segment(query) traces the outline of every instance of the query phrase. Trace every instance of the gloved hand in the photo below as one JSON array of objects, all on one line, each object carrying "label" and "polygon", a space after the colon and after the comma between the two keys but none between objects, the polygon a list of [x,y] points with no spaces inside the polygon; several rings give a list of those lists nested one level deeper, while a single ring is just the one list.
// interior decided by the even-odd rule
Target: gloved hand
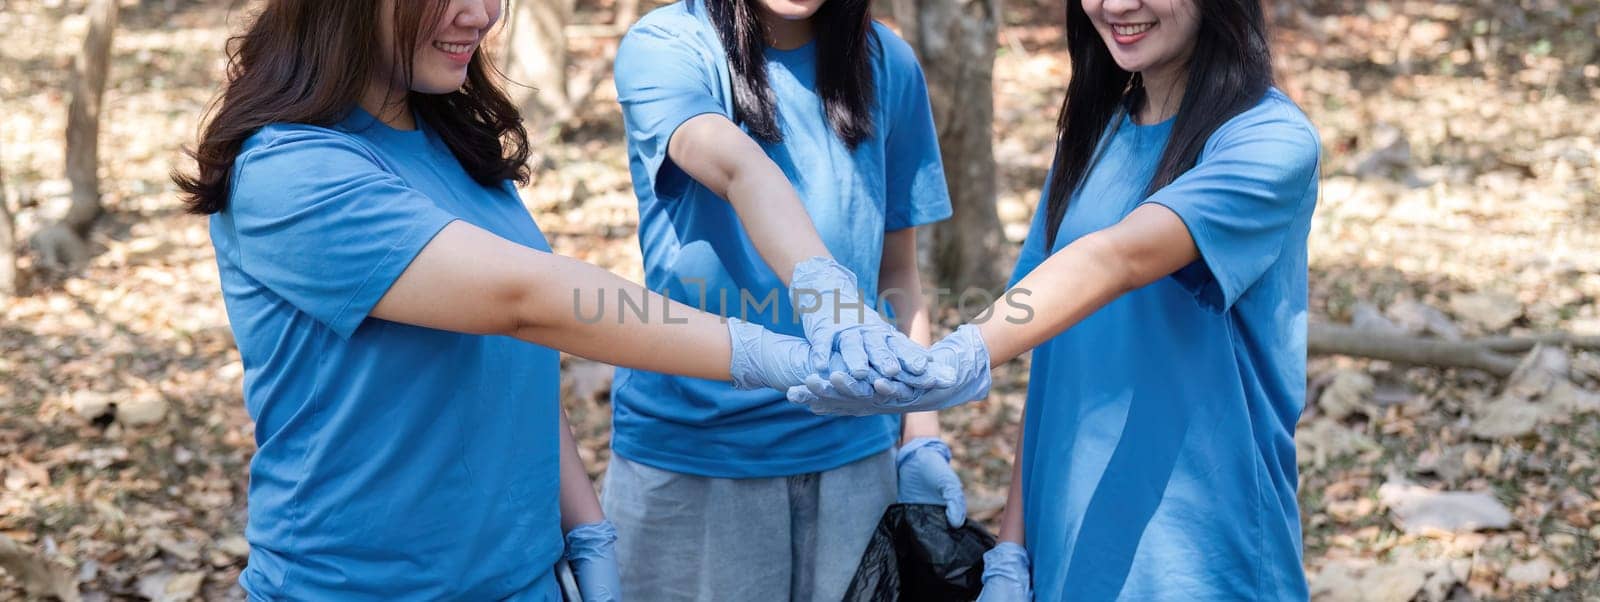
[{"label": "gloved hand", "polygon": [[781,390],[804,383],[806,376],[813,374],[809,357],[810,347],[804,339],[773,333],[760,326],[734,318],[727,318],[731,345],[730,373],[735,388],[743,390],[770,388]]},{"label": "gloved hand", "polygon": [[819,307],[798,307],[807,341],[811,344],[811,362],[814,373],[830,372],[830,357],[837,355],[849,375],[858,381],[870,383],[878,376],[900,378],[925,386],[934,385],[922,378],[929,362],[929,352],[890,325],[874,310],[862,302],[856,277],[852,272],[832,259],[816,257],[796,264],[790,286],[799,301],[801,294],[820,297]]},{"label": "gloved hand", "polygon": [[892,380],[879,379],[874,382],[874,393],[869,397],[854,395],[840,387],[841,380],[838,375],[825,379],[818,375],[807,375],[804,386],[789,387],[788,394],[789,401],[805,405],[817,414],[863,415],[937,410],[986,397],[992,384],[988,351],[976,326],[968,324],[960,327],[929,350],[932,360],[925,373],[932,374],[943,371],[954,376],[953,385],[946,387],[921,387],[906,383],[903,375]]},{"label": "gloved hand", "polygon": [[569,531],[565,537],[566,546],[565,557],[572,569],[584,602],[615,602],[621,599],[620,575],[614,551],[614,545],[618,534],[608,519],[595,523],[580,525]]},{"label": "gloved hand", "polygon": [[966,519],[966,504],[961,483],[958,476],[950,465],[951,452],[949,447],[937,438],[929,437],[917,437],[898,449],[896,462],[898,473],[898,501],[902,503],[944,504],[947,520],[952,528],[960,527]]},{"label": "gloved hand", "polygon": [[1013,542],[1002,542],[984,554],[983,588],[977,602],[1029,602],[1034,598],[1031,588],[1031,570],[1026,548]]}]

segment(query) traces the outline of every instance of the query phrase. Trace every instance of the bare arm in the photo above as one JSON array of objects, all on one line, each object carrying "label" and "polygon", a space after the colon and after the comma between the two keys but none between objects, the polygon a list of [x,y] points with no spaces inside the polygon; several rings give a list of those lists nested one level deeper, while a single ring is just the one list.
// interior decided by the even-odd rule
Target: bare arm
[{"label": "bare arm", "polygon": [[[886,302],[892,303],[896,313],[897,328],[917,344],[925,346],[931,344],[931,324],[930,311],[922,291],[917,261],[917,240],[915,227],[886,233],[879,278],[880,295],[887,295]],[[936,411],[906,414],[902,422],[902,444],[918,437],[940,437],[941,430]]]},{"label": "bare arm", "polygon": [[560,448],[560,484],[559,503],[562,532],[568,531],[577,526],[599,522],[605,518],[592,482],[588,476],[567,419],[565,408],[560,408],[559,413]]},{"label": "bare arm", "polygon": [[1167,207],[1145,203],[1115,225],[1082,237],[1048,258],[1011,290],[1029,292],[1015,299],[1032,307],[1032,317],[1019,324],[1004,318],[1019,314],[1009,303],[1009,293],[994,304],[994,318],[980,325],[980,333],[988,349],[992,365],[999,365],[1057,335],[1123,294],[1167,276],[1199,258],[1199,252],[1183,221]]},{"label": "bare arm", "polygon": [[999,538],[1001,542],[1011,542],[1019,544],[1025,544],[1022,485],[1021,481],[1022,449],[1022,434],[1019,428],[1017,450],[1014,456],[1013,465],[1007,500],[1001,519]]},{"label": "bare arm", "polygon": [[[590,264],[516,244],[458,220],[443,228],[409,265],[371,312],[372,317],[425,327],[474,334],[510,336],[602,362],[644,370],[719,380],[730,379],[730,345],[727,327],[720,318],[671,301]],[[619,290],[649,304],[650,320],[616,312]],[[594,319],[601,290],[610,305],[598,320]]]},{"label": "bare arm", "polygon": [[689,176],[731,204],[760,255],[785,284],[789,284],[795,264],[813,257],[832,257],[822,241],[795,190],[784,174],[755,141],[723,115],[703,114],[690,119],[678,127],[668,143],[668,157]]}]

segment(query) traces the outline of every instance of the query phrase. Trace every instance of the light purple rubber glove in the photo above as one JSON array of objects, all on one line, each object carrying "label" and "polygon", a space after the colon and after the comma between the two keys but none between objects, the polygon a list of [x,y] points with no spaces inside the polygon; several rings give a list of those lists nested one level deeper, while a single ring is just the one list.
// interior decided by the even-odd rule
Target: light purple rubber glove
[{"label": "light purple rubber glove", "polygon": [[1029,602],[1034,599],[1031,587],[1031,568],[1026,548],[1013,542],[1002,542],[984,554],[983,588],[977,602]]},{"label": "light purple rubber glove", "polygon": [[736,389],[749,390],[768,388],[780,390],[803,383],[806,377],[813,374],[810,362],[810,347],[804,339],[773,333],[760,326],[734,318],[727,318],[731,346],[730,369],[731,379]]},{"label": "light purple rubber glove", "polygon": [[608,519],[575,527],[565,535],[566,550],[564,556],[571,568],[584,602],[615,602],[621,599],[620,575],[614,548],[618,533]]},{"label": "light purple rubber glove", "polygon": [[986,397],[992,383],[988,351],[976,326],[964,325],[929,349],[932,360],[923,376],[935,375],[939,378],[953,374],[953,383],[946,387],[919,387],[907,384],[904,377],[875,380],[873,395],[863,397],[858,390],[840,386],[846,382],[837,373],[826,379],[818,375],[807,375],[804,386],[789,387],[787,395],[790,401],[804,405],[817,414],[868,415],[938,410]]},{"label": "light purple rubber glove", "polygon": [[896,459],[898,474],[898,502],[906,503],[945,505],[948,524],[954,529],[964,524],[966,516],[966,503],[960,479],[950,464],[951,449],[936,437],[916,437],[898,449]]},{"label": "light purple rubber glove", "polygon": [[[911,340],[888,323],[874,310],[863,303],[856,275],[833,259],[815,257],[796,264],[791,281],[791,286],[806,338],[811,345],[812,371],[826,375],[838,366],[832,362],[835,356],[843,364],[844,372],[857,381],[871,383],[880,377],[901,378],[925,385],[935,384],[920,378],[926,370],[930,359],[929,351]],[[819,300],[815,304],[805,302],[812,299]]]}]

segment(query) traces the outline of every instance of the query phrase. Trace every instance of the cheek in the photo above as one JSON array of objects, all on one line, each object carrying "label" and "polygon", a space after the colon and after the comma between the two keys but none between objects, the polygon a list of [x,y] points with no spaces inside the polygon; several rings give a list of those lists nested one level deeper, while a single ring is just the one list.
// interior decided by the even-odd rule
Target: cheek
[{"label": "cheek", "polygon": [[1173,3],[1170,12],[1170,18],[1180,25],[1179,30],[1182,34],[1180,43],[1187,45],[1196,37],[1201,19],[1198,7],[1191,1],[1178,0]]}]

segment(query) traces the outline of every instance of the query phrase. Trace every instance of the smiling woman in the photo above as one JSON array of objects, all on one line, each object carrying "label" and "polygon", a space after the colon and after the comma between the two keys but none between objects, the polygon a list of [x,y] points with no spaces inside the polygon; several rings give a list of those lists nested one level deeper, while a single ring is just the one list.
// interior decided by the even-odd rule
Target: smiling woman
[{"label": "smiling woman", "polygon": [[858,414],[939,409],[984,396],[990,383],[989,367],[1034,348],[1025,418],[999,545],[985,557],[983,602],[1042,600],[1305,600],[1308,588],[1303,571],[1293,434],[1305,397],[1308,236],[1316,198],[1320,144],[1315,128],[1284,94],[1273,88],[1263,15],[1256,0],[1067,0],[1067,40],[1073,67],[1058,123],[1058,145],[1051,175],[1013,275],[1013,290],[1028,291],[1036,311],[1031,322],[996,320],[961,327],[930,350],[930,366],[952,368],[958,385],[942,390],[883,386],[868,400],[817,376],[789,396],[819,411]]},{"label": "smiling woman", "polygon": [[559,350],[619,365],[761,388],[798,384],[809,366],[806,342],[678,306],[668,307],[675,320],[642,323],[584,322],[569,306],[575,291],[621,289],[632,285],[593,266],[553,255],[512,183],[526,178],[526,137],[518,114],[493,82],[478,44],[499,19],[498,0],[268,0],[233,46],[227,84],[195,150],[196,174],[175,174],[191,212],[208,215],[227,311],[244,366],[244,401],[256,428],[257,450],[251,464],[246,535],[252,550],[239,582],[253,599],[426,600],[555,600],[553,566],[564,557],[573,566],[584,600],[616,600],[620,587],[612,548],[616,530],[605,520],[559,406]]}]

